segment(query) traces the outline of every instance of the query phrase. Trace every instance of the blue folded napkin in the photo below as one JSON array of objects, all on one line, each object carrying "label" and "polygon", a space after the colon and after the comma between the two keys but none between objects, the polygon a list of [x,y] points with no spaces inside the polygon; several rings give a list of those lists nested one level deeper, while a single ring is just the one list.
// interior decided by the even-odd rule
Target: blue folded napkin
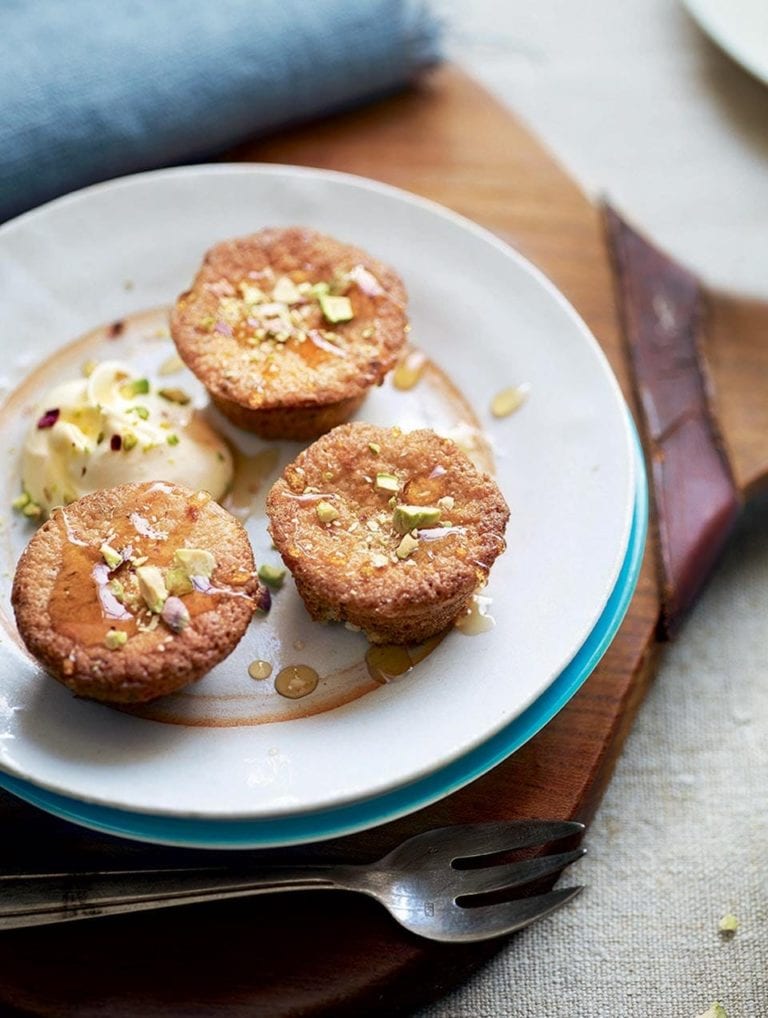
[{"label": "blue folded napkin", "polygon": [[99,180],[159,166],[199,160],[275,127],[349,106],[397,89],[438,58],[438,24],[421,0],[31,0],[0,0],[3,50],[0,66],[0,221],[58,195]]}]

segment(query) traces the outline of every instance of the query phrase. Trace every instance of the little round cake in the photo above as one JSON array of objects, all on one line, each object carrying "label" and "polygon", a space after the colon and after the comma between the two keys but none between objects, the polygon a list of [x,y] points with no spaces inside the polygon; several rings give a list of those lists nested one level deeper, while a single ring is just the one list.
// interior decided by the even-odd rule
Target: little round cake
[{"label": "little round cake", "polygon": [[265,229],[253,235],[216,244],[207,254],[190,290],[178,297],[171,321],[171,332],[181,357],[207,388],[215,405],[236,425],[267,438],[303,439],[316,437],[351,417],[371,387],[380,383],[397,360],[405,342],[407,330],[406,295],[400,276],[365,252],[309,229]]},{"label": "little round cake", "polygon": [[504,534],[510,511],[494,479],[478,470],[455,443],[426,429],[409,432],[360,424],[346,424],[325,435],[298,456],[271,489],[266,502],[272,537],[312,618],[322,621],[343,621],[363,629],[372,643],[416,643],[444,630],[468,609],[473,593],[485,584],[489,570],[505,547]]},{"label": "little round cake", "polygon": [[242,525],[207,494],[163,482],[129,483],[87,495],[64,508],[54,509],[50,518],[33,537],[18,563],[11,595],[18,628],[29,651],[49,673],[77,695],[111,703],[139,703],[168,694],[201,677],[234,650],[252,618],[259,589],[251,547]]}]

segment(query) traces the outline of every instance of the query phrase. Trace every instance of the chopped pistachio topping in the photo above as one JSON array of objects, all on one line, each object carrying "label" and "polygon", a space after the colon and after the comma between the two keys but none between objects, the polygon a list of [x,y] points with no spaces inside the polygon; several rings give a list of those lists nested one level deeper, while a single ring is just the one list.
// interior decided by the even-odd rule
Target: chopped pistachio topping
[{"label": "chopped pistachio topping", "polygon": [[140,594],[150,612],[157,614],[161,612],[168,595],[163,575],[158,567],[150,565],[137,567],[136,572]]},{"label": "chopped pistachio topping", "polygon": [[197,548],[178,548],[174,556],[174,564],[186,572],[188,577],[197,576],[210,578],[216,565],[215,556],[209,551]]},{"label": "chopped pistachio topping", "polygon": [[330,523],[339,518],[339,511],[330,502],[322,500],[316,505],[316,514],[321,523]]},{"label": "chopped pistachio topping", "polygon": [[272,297],[274,301],[291,305],[298,303],[302,300],[302,295],[298,288],[288,276],[281,276],[276,281],[273,288]]},{"label": "chopped pistachio topping", "polygon": [[309,294],[319,300],[323,296],[330,294],[330,283],[323,281],[310,285]]},{"label": "chopped pistachio topping", "polygon": [[17,511],[22,511],[32,500],[28,492],[23,491],[11,503],[12,508]]},{"label": "chopped pistachio topping", "polygon": [[182,389],[177,387],[165,387],[158,390],[158,395],[162,398],[170,402],[180,405],[188,405],[192,398]]},{"label": "chopped pistachio topping", "polygon": [[179,444],[180,440],[177,434],[172,433],[167,436],[166,443],[170,446],[175,446]]},{"label": "chopped pistachio topping", "polygon": [[190,614],[186,606],[179,597],[171,595],[167,598],[161,612],[161,617],[168,627],[174,632],[179,633],[189,625],[191,620]]},{"label": "chopped pistachio topping", "polygon": [[150,389],[149,379],[143,378],[141,379],[135,379],[125,383],[120,388],[121,394],[126,398],[131,398],[138,395],[145,395],[149,393]]},{"label": "chopped pistachio topping", "polygon": [[734,915],[729,913],[722,917],[719,922],[719,931],[725,933],[735,933],[738,929],[740,924],[738,918]]},{"label": "chopped pistachio topping", "polygon": [[700,1015],[699,1018],[727,1018],[726,1012],[723,1006],[718,1002],[714,1002],[707,1010],[707,1011]]},{"label": "chopped pistachio topping", "polygon": [[123,437],[122,447],[124,451],[129,451],[135,447],[138,443],[138,438],[134,433],[130,432],[123,433]]},{"label": "chopped pistachio topping", "polygon": [[140,419],[145,420],[149,419],[149,408],[139,405],[137,405],[130,408],[129,412],[136,414]]},{"label": "chopped pistachio topping", "polygon": [[285,579],[286,571],[284,568],[265,563],[258,568],[258,577],[262,582],[275,589],[281,588]]},{"label": "chopped pistachio topping", "polygon": [[351,303],[348,297],[342,296],[336,296],[322,293],[318,295],[318,301],[324,317],[331,323],[336,323],[345,322],[351,320],[354,316]]},{"label": "chopped pistachio topping", "polygon": [[260,288],[252,284],[241,282],[239,285],[240,292],[244,301],[249,304],[259,304],[265,300],[265,295]]},{"label": "chopped pistachio topping", "polygon": [[439,521],[441,514],[440,508],[435,506],[424,506],[403,504],[395,507],[393,515],[393,527],[398,533],[405,534],[413,530],[435,525]]},{"label": "chopped pistachio topping", "polygon": [[165,574],[165,581],[168,592],[174,595],[183,595],[193,591],[194,587],[186,571],[178,565],[167,570]]},{"label": "chopped pistachio topping", "polygon": [[123,647],[127,643],[128,635],[125,631],[113,629],[109,629],[105,636],[104,642],[107,648],[111,650],[117,650]]},{"label": "chopped pistachio topping", "polygon": [[123,561],[123,557],[120,552],[119,552],[109,544],[105,542],[101,545],[99,550],[102,557],[111,570],[119,567]]},{"label": "chopped pistachio topping", "polygon": [[125,595],[124,586],[118,579],[112,579],[107,585],[108,589],[118,601],[122,601]]},{"label": "chopped pistachio topping", "polygon": [[375,455],[380,455],[381,448],[379,444],[371,441],[368,445],[369,450]]},{"label": "chopped pistachio topping", "polygon": [[393,492],[398,492],[400,489],[400,483],[397,476],[389,473],[380,472],[376,474],[375,483],[376,488],[384,491]]},{"label": "chopped pistachio topping", "polygon": [[447,511],[451,511],[455,505],[455,500],[453,496],[447,495],[440,498],[437,503],[438,507]]},{"label": "chopped pistachio topping", "polygon": [[30,518],[36,518],[42,515],[42,507],[31,499],[21,510],[24,516]]},{"label": "chopped pistachio topping", "polygon": [[403,537],[396,551],[396,554],[399,559],[403,560],[409,557],[419,546],[419,542],[417,538],[413,537],[411,533],[406,533]]}]

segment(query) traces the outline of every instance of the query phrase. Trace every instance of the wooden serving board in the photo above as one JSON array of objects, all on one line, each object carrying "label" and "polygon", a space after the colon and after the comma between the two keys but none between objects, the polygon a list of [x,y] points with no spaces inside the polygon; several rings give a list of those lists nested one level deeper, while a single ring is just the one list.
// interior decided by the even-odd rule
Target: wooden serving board
[{"label": "wooden serving board", "polygon": [[[447,67],[410,91],[368,108],[243,146],[229,158],[329,167],[378,178],[437,200],[500,233],[547,274],[577,308],[602,345],[631,405],[635,405],[633,374],[645,408],[644,429],[658,504],[665,514],[651,537],[637,591],[621,630],[598,668],[575,698],[536,738],[495,770],[449,798],[398,822],[336,842],[278,853],[279,857],[375,858],[404,837],[431,826],[496,818],[557,817],[590,821],[656,666],[663,598],[665,627],[672,630],[697,592],[739,504],[764,480],[768,466],[768,401],[754,379],[768,376],[768,356],[759,336],[768,330],[768,306],[704,292],[614,217],[608,221],[521,125],[462,73]],[[392,1015],[437,998],[499,949],[499,943],[453,946],[429,944],[402,931],[376,904],[350,895],[297,894],[7,933],[0,936],[0,1013],[37,1015],[204,1016]],[[109,838],[67,825],[5,795],[0,798],[2,872],[209,861],[214,853],[159,849]],[[670,327],[667,340],[688,400],[680,413],[645,354],[660,350],[658,321]],[[702,454],[710,487],[684,486],[669,465],[679,463],[677,442],[690,440]],[[686,328],[691,355],[677,364],[673,339]],[[665,309],[659,310],[657,286],[674,278]],[[660,430],[653,409],[674,404]],[[713,380],[715,419],[703,361],[706,355]],[[719,499],[717,512],[706,511],[712,491]]]}]

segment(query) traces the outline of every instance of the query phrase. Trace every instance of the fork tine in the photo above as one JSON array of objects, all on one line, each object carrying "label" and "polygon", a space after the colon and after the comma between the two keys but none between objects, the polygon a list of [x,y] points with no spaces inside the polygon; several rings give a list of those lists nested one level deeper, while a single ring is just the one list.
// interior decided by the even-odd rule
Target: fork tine
[{"label": "fork tine", "polygon": [[584,888],[576,886],[553,891],[543,895],[528,897],[509,902],[470,909],[455,908],[451,913],[451,922],[437,934],[429,934],[434,939],[449,942],[466,942],[486,940],[515,932],[550,914],[575,897]]},{"label": "fork tine", "polygon": [[515,887],[558,872],[579,859],[585,854],[586,849],[579,848],[570,852],[543,856],[506,865],[492,866],[481,869],[461,870],[455,873],[459,878],[460,896],[490,892]]},{"label": "fork tine", "polygon": [[443,835],[445,849],[453,851],[452,860],[466,859],[529,847],[580,834],[584,832],[584,825],[573,821],[527,821],[521,821],[481,823],[443,828],[439,833]]}]

